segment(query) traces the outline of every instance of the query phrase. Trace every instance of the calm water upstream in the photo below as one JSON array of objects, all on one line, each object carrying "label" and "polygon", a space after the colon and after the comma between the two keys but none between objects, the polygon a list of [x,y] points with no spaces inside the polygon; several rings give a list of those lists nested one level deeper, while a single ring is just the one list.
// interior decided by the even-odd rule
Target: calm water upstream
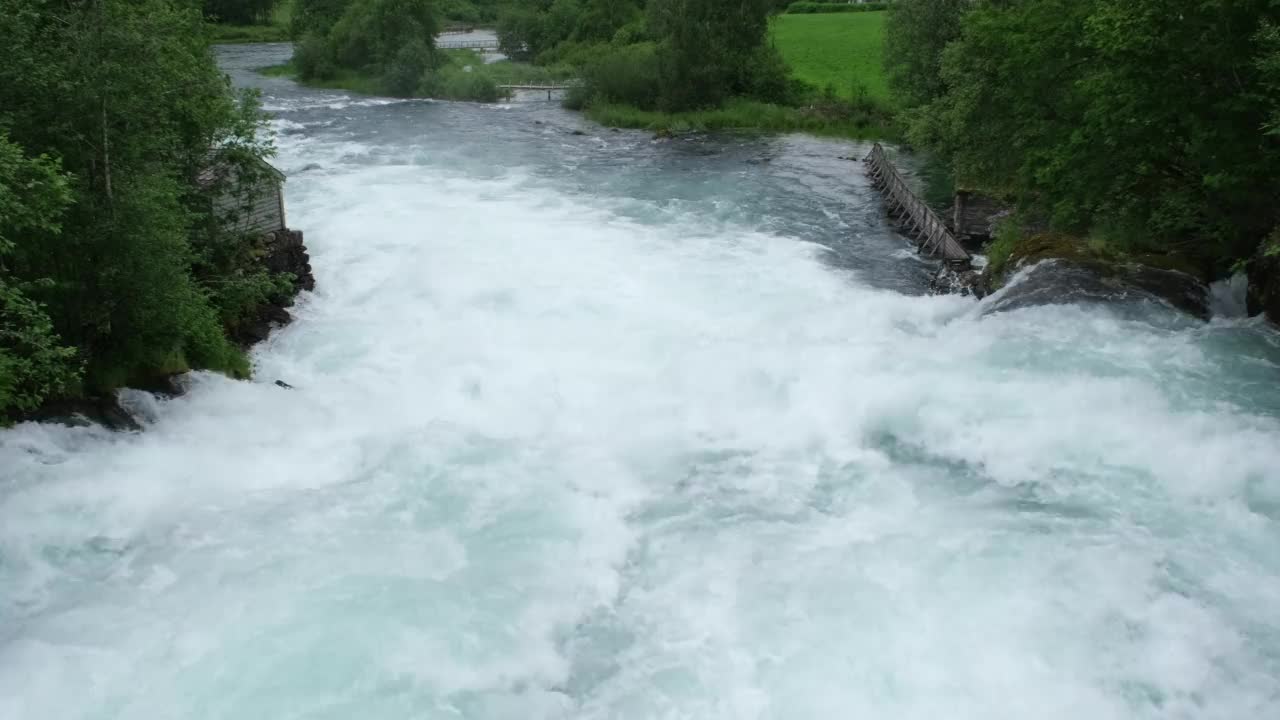
[{"label": "calm water upstream", "polygon": [[359,98],[254,76],[248,69],[281,61],[284,46],[225,48],[222,58],[238,82],[262,87],[279,136],[291,225],[305,230],[319,285],[298,307],[299,321],[256,350],[256,383],[197,374],[186,397],[145,404],[155,423],[141,435],[30,424],[0,433],[0,720],[425,718],[646,720],[1280,718],[1280,339],[1254,321],[1188,322],[1155,305],[1037,307],[991,314],[969,299],[925,296],[927,269],[883,223],[878,199],[846,156],[866,153],[863,145],[799,137],[652,140],[649,134],[600,130],[544,101],[492,106]]}]

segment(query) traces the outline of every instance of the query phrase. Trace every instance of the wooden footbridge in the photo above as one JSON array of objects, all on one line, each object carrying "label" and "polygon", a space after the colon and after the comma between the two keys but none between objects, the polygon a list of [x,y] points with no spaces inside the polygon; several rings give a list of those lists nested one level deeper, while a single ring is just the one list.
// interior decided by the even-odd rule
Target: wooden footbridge
[{"label": "wooden footbridge", "polygon": [[498,85],[498,89],[509,90],[542,91],[547,91],[547,99],[551,101],[553,92],[566,90],[574,86],[574,83],[564,83],[562,84],[522,84]]},{"label": "wooden footbridge", "polygon": [[889,160],[880,144],[876,143],[864,162],[867,167],[866,171],[873,184],[884,196],[890,214],[901,217],[900,228],[904,234],[914,235],[918,251],[958,265],[970,263],[971,256],[960,244],[946,226],[928,205],[919,199],[906,183],[896,168]]},{"label": "wooden footbridge", "polygon": [[498,51],[500,42],[496,39],[464,39],[462,40],[440,40],[436,42],[435,48],[445,50],[465,50]]}]

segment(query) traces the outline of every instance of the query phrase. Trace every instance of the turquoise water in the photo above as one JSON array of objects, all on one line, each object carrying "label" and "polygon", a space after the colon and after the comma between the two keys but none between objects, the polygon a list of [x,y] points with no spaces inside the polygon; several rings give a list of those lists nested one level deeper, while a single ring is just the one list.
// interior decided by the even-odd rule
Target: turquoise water
[{"label": "turquoise water", "polygon": [[279,47],[228,50],[224,59],[238,81],[261,83],[276,117],[291,225],[305,229],[319,287],[297,307],[298,321],[255,351],[255,383],[195,374],[188,395],[168,402],[131,398],[154,422],[140,435],[29,424],[0,434],[0,718],[15,718],[1262,718],[1280,715],[1280,339],[1255,321],[1190,322],[1157,305],[1037,307],[992,314],[970,299],[926,296],[927,269],[882,222],[876,198],[847,157],[865,147],[803,138],[706,138],[675,142],[593,128],[544,102],[491,107],[362,99],[253,78],[243,70],[279,59]]}]

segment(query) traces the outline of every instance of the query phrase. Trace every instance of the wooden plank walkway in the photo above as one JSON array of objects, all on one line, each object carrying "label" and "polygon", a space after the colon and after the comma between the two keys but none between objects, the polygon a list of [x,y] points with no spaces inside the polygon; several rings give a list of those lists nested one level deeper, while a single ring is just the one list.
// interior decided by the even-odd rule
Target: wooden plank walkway
[{"label": "wooden plank walkway", "polygon": [[499,50],[499,42],[495,39],[471,39],[469,40],[442,40],[436,42],[436,48],[446,50],[457,50],[461,49],[474,50]]},{"label": "wooden plank walkway", "polygon": [[546,91],[548,100],[552,100],[552,92],[566,90],[574,86],[574,83],[566,83],[562,84],[520,84],[498,85],[498,89],[513,90]]},{"label": "wooden plank walkway", "polygon": [[942,258],[949,263],[966,264],[971,260],[970,254],[964,249],[930,207],[916,196],[887,157],[882,146],[877,142],[864,161],[867,166],[867,173],[875,187],[882,192],[891,215],[902,215],[901,228],[905,234],[914,234],[919,252]]}]

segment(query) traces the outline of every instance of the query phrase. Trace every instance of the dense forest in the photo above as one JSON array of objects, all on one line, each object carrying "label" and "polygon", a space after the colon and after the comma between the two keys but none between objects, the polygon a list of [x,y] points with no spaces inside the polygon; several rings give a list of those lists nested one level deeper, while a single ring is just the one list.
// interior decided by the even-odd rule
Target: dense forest
[{"label": "dense forest", "polygon": [[0,0],[0,13],[7,19],[0,43],[6,62],[0,66],[0,417],[34,409],[47,399],[101,393],[126,384],[144,385],[188,368],[208,368],[243,377],[249,370],[245,355],[232,339],[238,325],[264,300],[287,290],[289,278],[270,276],[253,261],[254,238],[227,236],[210,200],[221,188],[199,177],[210,166],[237,167],[248,177],[272,148],[258,133],[262,118],[254,97],[234,92],[210,52],[200,5],[172,0]]},{"label": "dense forest", "polygon": [[1008,199],[1019,211],[993,253],[997,262],[1019,236],[1045,230],[1077,238],[1098,251],[1128,254],[1159,253],[1182,255],[1205,277],[1220,277],[1254,254],[1280,220],[1280,5],[1272,0],[1018,0],[900,0],[892,6],[887,31],[888,68],[910,141],[946,159],[959,183]]}]

